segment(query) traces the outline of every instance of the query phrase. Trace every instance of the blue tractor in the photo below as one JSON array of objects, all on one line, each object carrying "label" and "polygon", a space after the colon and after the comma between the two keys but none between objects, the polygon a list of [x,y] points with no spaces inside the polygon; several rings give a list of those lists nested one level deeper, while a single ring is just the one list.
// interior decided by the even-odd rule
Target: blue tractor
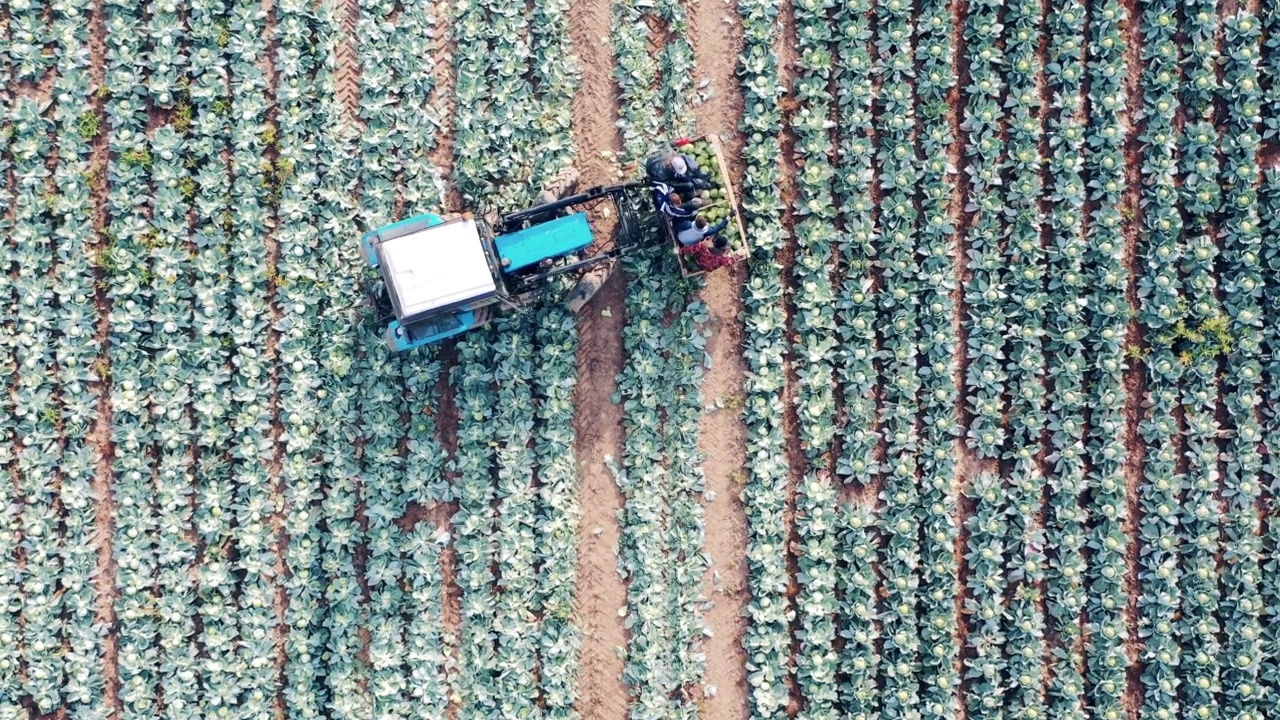
[{"label": "blue tractor", "polygon": [[[384,282],[373,301],[385,326],[386,344],[395,352],[439,342],[486,324],[497,310],[525,306],[552,285],[552,279],[567,275],[578,280],[567,300],[570,311],[578,312],[606,280],[618,257],[665,242],[675,243],[669,223],[659,223],[659,232],[645,231],[639,215],[649,203],[650,183],[646,180],[596,187],[570,195],[578,177],[571,168],[550,183],[533,207],[515,212],[478,218],[469,212],[449,219],[428,212],[366,233],[359,242],[363,256]],[[616,218],[615,229],[606,237],[596,237],[588,220],[588,215]],[[725,178],[717,141],[715,161],[719,177]]]}]

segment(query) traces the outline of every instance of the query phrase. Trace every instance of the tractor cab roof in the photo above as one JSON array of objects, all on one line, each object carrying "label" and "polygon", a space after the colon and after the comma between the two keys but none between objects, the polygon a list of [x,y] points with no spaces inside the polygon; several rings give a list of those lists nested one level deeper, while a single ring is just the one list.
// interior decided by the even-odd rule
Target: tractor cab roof
[{"label": "tractor cab roof", "polygon": [[462,217],[451,221],[426,227],[404,235],[384,239],[379,243],[378,252],[383,273],[397,319],[404,324],[426,316],[436,311],[490,298],[497,294],[498,289],[477,223],[469,217]]}]

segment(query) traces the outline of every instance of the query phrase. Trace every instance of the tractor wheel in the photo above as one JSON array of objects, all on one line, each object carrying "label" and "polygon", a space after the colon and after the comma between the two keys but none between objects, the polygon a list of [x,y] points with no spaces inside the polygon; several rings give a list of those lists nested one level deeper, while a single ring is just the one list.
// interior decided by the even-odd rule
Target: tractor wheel
[{"label": "tractor wheel", "polygon": [[572,166],[568,166],[549,181],[544,187],[537,197],[537,204],[543,204],[550,203],[568,196],[574,191],[579,179],[579,172]]},{"label": "tractor wheel", "polygon": [[567,307],[573,313],[577,314],[605,283],[609,277],[614,266],[614,261],[609,261],[584,273],[572,290],[567,299]]}]

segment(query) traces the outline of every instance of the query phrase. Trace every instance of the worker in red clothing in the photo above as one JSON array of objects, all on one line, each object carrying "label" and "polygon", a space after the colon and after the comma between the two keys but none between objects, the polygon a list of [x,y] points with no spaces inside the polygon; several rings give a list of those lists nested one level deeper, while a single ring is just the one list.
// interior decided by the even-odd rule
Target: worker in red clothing
[{"label": "worker in red clothing", "polygon": [[710,272],[721,267],[734,264],[735,260],[729,251],[727,239],[719,234],[715,234],[693,244],[680,247],[679,252],[692,257],[702,270]]}]

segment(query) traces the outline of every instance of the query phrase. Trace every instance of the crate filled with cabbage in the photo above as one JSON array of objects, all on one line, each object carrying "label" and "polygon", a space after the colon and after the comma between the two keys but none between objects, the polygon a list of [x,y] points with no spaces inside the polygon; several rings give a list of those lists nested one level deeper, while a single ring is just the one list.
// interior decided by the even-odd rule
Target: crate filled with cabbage
[{"label": "crate filled with cabbage", "polygon": [[646,174],[653,190],[654,201],[664,230],[679,259],[683,274],[688,277],[736,264],[748,254],[735,192],[728,174],[718,136],[713,134],[690,139],[681,139],[651,155],[646,162]]}]

